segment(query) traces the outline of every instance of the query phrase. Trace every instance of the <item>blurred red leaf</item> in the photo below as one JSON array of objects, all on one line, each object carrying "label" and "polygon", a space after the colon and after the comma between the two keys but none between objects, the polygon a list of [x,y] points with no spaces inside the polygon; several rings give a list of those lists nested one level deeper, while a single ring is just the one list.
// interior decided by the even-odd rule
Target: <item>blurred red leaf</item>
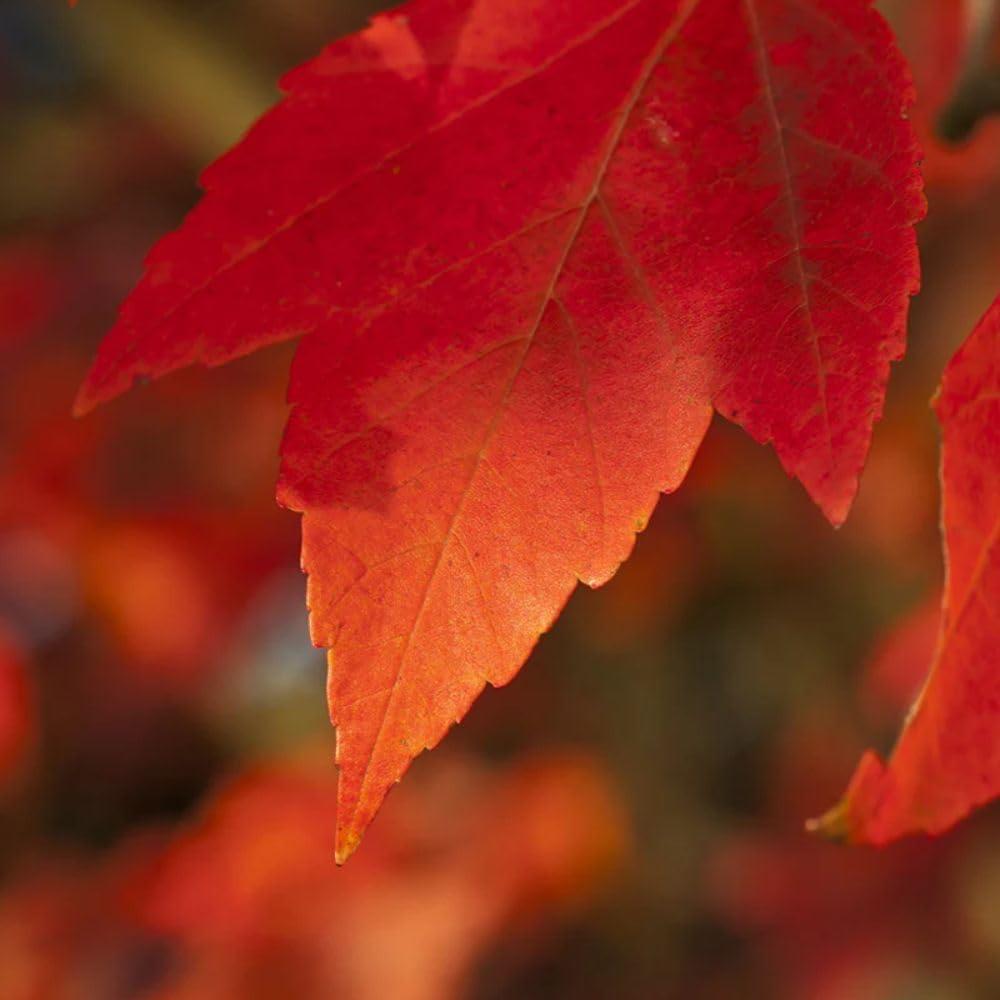
[{"label": "blurred red leaf", "polygon": [[905,843],[889,853],[848,849],[803,834],[800,817],[837,792],[844,766],[853,752],[844,719],[814,717],[800,721],[782,736],[767,776],[767,801],[752,830],[728,834],[714,852],[706,871],[709,902],[730,926],[751,938],[771,968],[773,987],[766,995],[791,1000],[882,1000],[909,995],[931,969],[960,954],[964,943],[964,901],[956,888],[956,871],[970,844],[947,840]]},{"label": "blurred red leaf", "polygon": [[715,857],[710,876],[715,905],[742,933],[751,933],[775,966],[776,996],[793,1000],[883,1000],[904,995],[913,971],[960,950],[958,908],[947,890],[953,853],[947,844],[910,844],[889,856],[847,851],[830,844],[806,841],[801,837],[757,833],[731,837]]},{"label": "blurred red leaf", "polygon": [[905,0],[897,5],[898,13],[892,20],[902,47],[913,67],[917,96],[912,117],[924,156],[923,173],[928,187],[943,190],[956,199],[972,199],[995,181],[1000,160],[1000,121],[994,117],[981,123],[974,134],[960,144],[946,142],[938,134],[939,118],[960,82],[969,45],[968,31],[973,5],[964,0]]},{"label": "blurred red leaf", "polygon": [[17,342],[38,332],[57,311],[62,301],[63,290],[57,265],[43,244],[24,240],[6,242],[0,249],[0,349],[9,349]]},{"label": "blurred red leaf", "polygon": [[908,73],[883,21],[866,0],[589,0],[570,4],[557,0],[419,0],[328,49],[285,79],[286,99],[203,176],[206,196],[181,229],[158,245],[78,397],[83,411],[141,379],[197,362],[216,365],[269,343],[305,334],[293,368],[279,497],[302,514],[314,642],[332,648],[329,694],[340,768],[337,856],[344,860],[409,762],[463,716],[484,685],[509,682],[580,580],[597,587],[626,559],[660,492],[680,485],[715,408],[774,448],[835,524],[847,516],[891,363],[903,353],[905,316],[918,271],[912,224],[924,211],[907,108],[912,97]]},{"label": "blurred red leaf", "polygon": [[349,997],[353,1000],[438,1000],[461,995],[476,966],[504,934],[542,929],[590,900],[622,857],[628,840],[626,820],[607,774],[588,756],[569,750],[493,768],[453,757],[427,781],[414,783],[395,798],[364,856],[346,872],[332,865],[328,831],[337,805],[325,748],[250,766],[206,798],[200,817],[186,827],[134,833],[111,851],[98,857],[62,855],[49,846],[38,860],[9,874],[0,897],[0,994],[6,1000],[126,996],[144,1000],[282,1000],[286,997]]},{"label": "blurred red leaf", "polygon": [[[179,974],[157,997],[277,998],[289,995],[436,1000],[459,995],[475,960],[503,928],[587,896],[624,850],[624,821],[603,772],[584,756],[556,755],[493,773],[459,764],[436,775],[434,784],[413,787],[394,799],[385,821],[361,861],[346,872],[332,866],[327,831],[335,818],[336,796],[322,757],[297,763],[275,762],[244,773],[209,801],[200,820],[177,838],[133,889],[132,904],[146,928],[175,942],[180,949]],[[447,809],[449,824],[440,823],[439,810]]]},{"label": "blurred red leaf", "polygon": [[947,570],[941,627],[930,673],[888,764],[871,751],[861,760],[843,802],[818,823],[825,831],[857,841],[883,843],[916,831],[939,833],[1000,792],[1000,631],[997,624],[1000,605],[1000,425],[1000,302],[999,298],[947,366],[935,404],[942,427],[942,518]]},{"label": "blurred red leaf", "polygon": [[63,854],[52,848],[39,859],[8,876],[0,899],[0,994],[7,1000],[53,1000],[57,998],[138,996],[145,965],[156,969],[154,943],[142,937],[117,902],[124,892],[145,871],[160,846],[155,836],[138,836],[126,842],[111,855],[97,863],[91,858]]},{"label": "blurred red leaf", "polygon": [[195,689],[208,673],[224,662],[219,652],[232,637],[231,630],[275,568],[278,556],[287,554],[254,518],[243,518],[236,513],[189,510],[154,516],[108,519],[95,517],[82,536],[76,558],[85,594],[91,606],[116,641],[131,671],[161,686],[181,692]]},{"label": "blurred red leaf", "polygon": [[[158,385],[131,419],[73,421],[65,410],[77,385],[85,349],[79,330],[93,311],[103,313],[108,294],[101,268],[118,268],[102,260],[101,234],[70,232],[31,241],[10,241],[0,247],[0,317],[34,317],[7,346],[13,363],[0,367],[0,608],[29,646],[43,645],[72,626],[104,632],[98,642],[111,641],[117,655],[104,659],[120,661],[150,693],[194,695],[211,672],[230,662],[224,653],[258,597],[284,572],[295,549],[295,524],[266,505],[248,506],[245,497],[273,481],[279,437],[281,373],[273,371],[274,359],[253,358],[214,381],[215,393],[199,392],[198,379],[209,375],[196,370]],[[5,303],[17,300],[22,306],[4,313]],[[247,432],[234,441],[232,424]],[[86,672],[86,663],[76,662],[76,673]]]}]

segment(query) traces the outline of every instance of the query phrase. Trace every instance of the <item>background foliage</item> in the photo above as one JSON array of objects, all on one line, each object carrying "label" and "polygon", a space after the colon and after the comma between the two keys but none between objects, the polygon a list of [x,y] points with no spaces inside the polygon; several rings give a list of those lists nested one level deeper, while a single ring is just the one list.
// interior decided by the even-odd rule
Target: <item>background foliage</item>
[{"label": "background foliage", "polygon": [[[663,501],[632,558],[601,592],[580,592],[515,683],[479,703],[434,755],[420,758],[347,870],[332,869],[332,737],[322,709],[323,656],[307,646],[295,518],[271,502],[289,351],[283,346],[210,373],[188,370],[77,423],[68,416],[75,388],[150,244],[195,202],[197,169],[231,143],[273,96],[273,79],[335,35],[359,28],[373,6],[344,0],[86,0],[71,13],[56,1],[9,0],[0,7],[0,758],[2,773],[0,995],[13,998],[350,997],[994,997],[1000,989],[1000,818],[992,807],[942,840],[907,842],[883,852],[850,851],[807,838],[801,823],[835,801],[863,746],[889,747],[925,663],[919,615],[940,584],[936,427],[927,403],[947,359],[994,296],[1000,261],[1000,131],[989,122],[958,152],[945,152],[928,131],[956,78],[956,4],[944,0],[886,3],[922,89],[916,119],[926,141],[930,218],[920,229],[926,288],[914,303],[909,358],[897,369],[856,508],[836,534],[767,453],[718,419],[683,490]],[[886,631],[910,619],[910,646],[885,646]]]}]

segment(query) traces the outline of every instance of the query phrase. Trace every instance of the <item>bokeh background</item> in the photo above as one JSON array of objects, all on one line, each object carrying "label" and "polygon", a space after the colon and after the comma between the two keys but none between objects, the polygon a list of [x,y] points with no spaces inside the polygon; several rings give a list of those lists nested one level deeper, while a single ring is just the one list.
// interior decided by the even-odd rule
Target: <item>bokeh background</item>
[{"label": "bokeh background", "polygon": [[1000,812],[989,808],[942,839],[910,841],[883,851],[848,849],[809,838],[802,822],[834,803],[865,746],[887,750],[930,658],[942,568],[937,522],[937,431],[928,403],[947,359],[1000,288],[1000,128],[986,121],[963,147],[947,151],[931,133],[959,78],[963,40],[959,0],[897,0],[883,5],[912,60],[921,95],[913,117],[925,143],[930,217],[920,228],[926,287],[914,303],[909,357],[897,368],[858,500],[847,526],[834,533],[769,453],[718,418],[685,486],[662,502],[631,560],[601,592],[580,591],[513,684],[486,694],[440,748],[418,760],[344,870],[333,866],[333,736],[325,716],[323,655],[308,644],[296,520],[272,501],[290,347],[277,347],[213,372],[191,370],[143,388],[80,422],[68,417],[76,387],[150,246],[197,200],[196,174],[275,99],[275,79],[333,37],[359,28],[378,5],[368,0],[82,0],[73,11],[58,0],[0,0],[0,999],[5,1000],[185,1000],[533,998],[790,998],[800,1000],[934,1000],[1000,997]]}]

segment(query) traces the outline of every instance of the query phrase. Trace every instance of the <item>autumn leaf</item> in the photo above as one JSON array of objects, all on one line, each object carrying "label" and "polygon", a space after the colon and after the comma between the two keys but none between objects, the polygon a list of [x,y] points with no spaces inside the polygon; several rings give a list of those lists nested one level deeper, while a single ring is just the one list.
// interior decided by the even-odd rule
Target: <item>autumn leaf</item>
[{"label": "autumn leaf", "polygon": [[881,844],[915,832],[939,833],[1000,792],[1000,649],[996,614],[1000,603],[1000,478],[996,457],[1000,452],[1000,298],[947,366],[935,405],[942,427],[942,515],[947,575],[940,629],[929,675],[887,765],[870,750],[860,762],[843,801],[817,824],[822,831],[854,841]]},{"label": "autumn leaf", "polygon": [[331,649],[328,692],[340,770],[337,857],[344,860],[413,756],[437,743],[486,685],[509,682],[580,581],[597,587],[625,560],[661,493],[681,484],[715,409],[774,449],[835,524],[848,513],[892,362],[902,355],[907,304],[919,281],[912,224],[924,213],[914,138],[906,117],[913,89],[886,25],[866,0],[417,0],[330,47],[284,79],[285,99],[202,177],[206,195],[181,228],[154,248],[77,401],[81,413],[135,383],[194,362],[215,366],[270,343],[302,335],[291,376],[278,499],[302,515],[313,641]]}]

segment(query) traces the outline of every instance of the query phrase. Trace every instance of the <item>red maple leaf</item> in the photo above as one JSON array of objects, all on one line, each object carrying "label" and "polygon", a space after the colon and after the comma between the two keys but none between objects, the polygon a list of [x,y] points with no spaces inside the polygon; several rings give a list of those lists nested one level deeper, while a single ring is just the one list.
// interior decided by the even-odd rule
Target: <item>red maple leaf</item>
[{"label": "red maple leaf", "polygon": [[1000,740],[996,739],[1000,714],[1000,645],[997,641],[997,609],[1000,605],[1000,442],[1000,302],[999,298],[947,366],[935,404],[942,426],[942,520],[947,568],[941,623],[930,673],[887,765],[871,751],[862,758],[843,801],[817,824],[826,832],[860,842],[884,843],[917,831],[939,833],[1000,792]]},{"label": "red maple leaf", "polygon": [[836,524],[848,513],[891,364],[903,353],[905,317],[919,274],[912,224],[924,213],[914,138],[905,113],[913,98],[906,68],[881,17],[859,0],[418,0],[327,49],[284,79],[285,100],[204,175],[205,197],[180,230],[158,244],[79,396],[80,411],[122,392],[136,380],[197,362],[213,366],[272,342],[305,334],[293,367],[278,499],[302,513],[313,639],[330,650],[329,697],[340,769],[337,856],[344,860],[413,756],[437,743],[485,686],[509,682],[579,582],[601,585],[627,556],[661,493],[681,484],[715,409],[767,442]]}]

